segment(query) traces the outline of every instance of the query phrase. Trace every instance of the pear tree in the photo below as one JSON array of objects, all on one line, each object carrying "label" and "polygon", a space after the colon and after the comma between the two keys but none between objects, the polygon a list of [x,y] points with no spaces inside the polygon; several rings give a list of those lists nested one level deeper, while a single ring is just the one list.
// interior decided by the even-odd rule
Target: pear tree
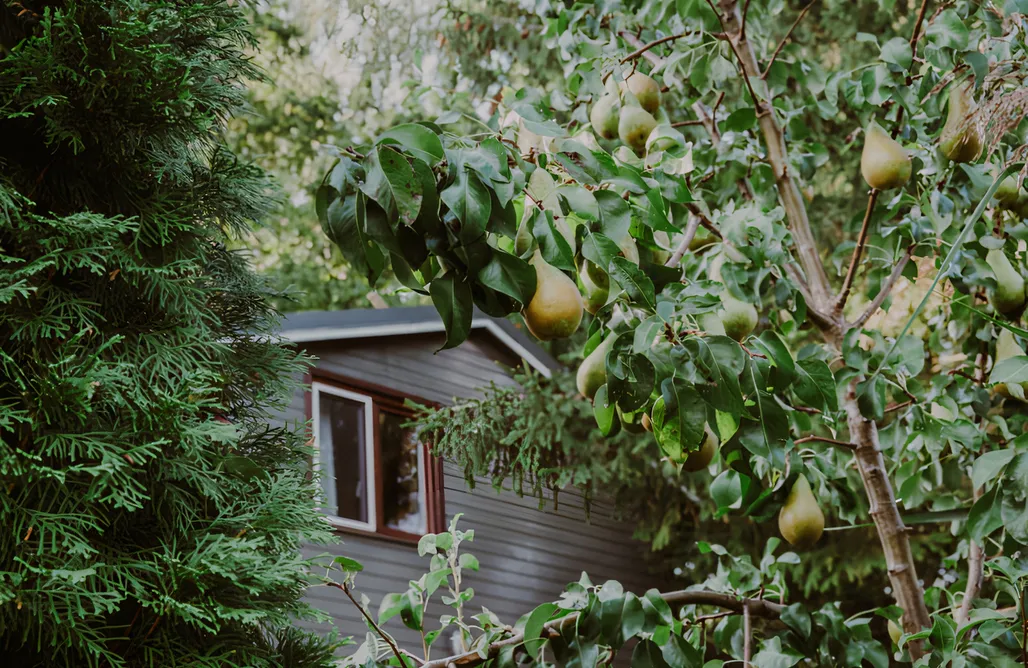
[{"label": "pear tree", "polygon": [[[1028,50],[1024,2],[914,2],[655,0],[649,2],[543,3],[550,43],[567,76],[564,90],[505,90],[494,114],[463,135],[453,115],[394,127],[368,145],[342,147],[316,194],[321,226],[355,268],[373,283],[388,268],[409,289],[430,297],[445,324],[447,349],[467,339],[474,311],[523,319],[529,332],[546,341],[586,330],[577,382],[603,435],[644,428],[653,438],[646,456],[672,466],[675,477],[709,477],[709,502],[727,522],[777,523],[783,539],[768,541],[760,564],[705,541],[697,549],[718,554],[719,572],[678,592],[630,594],[611,584],[573,583],[560,603],[541,606],[512,627],[487,617],[460,628],[464,654],[432,660],[379,643],[362,659],[397,665],[599,665],[633,638],[632,666],[686,666],[735,661],[757,666],[1020,665],[1024,655],[1028,528],[1028,360],[1024,322],[1028,194],[1022,186],[1028,104]],[[881,607],[845,617],[846,600],[808,607],[780,576],[826,533],[863,524],[876,527],[883,565]],[[953,578],[937,578],[915,559],[910,537],[915,528],[954,535]],[[841,20],[854,29],[861,59],[820,56],[816,36],[836,31]],[[454,528],[426,550],[438,582],[455,574],[443,557],[464,534]],[[861,32],[860,20],[882,7],[896,14],[877,35]],[[841,489],[861,498],[849,512],[822,502]],[[357,565],[347,563],[347,587],[353,586]],[[849,204],[828,209],[829,196]]]}]

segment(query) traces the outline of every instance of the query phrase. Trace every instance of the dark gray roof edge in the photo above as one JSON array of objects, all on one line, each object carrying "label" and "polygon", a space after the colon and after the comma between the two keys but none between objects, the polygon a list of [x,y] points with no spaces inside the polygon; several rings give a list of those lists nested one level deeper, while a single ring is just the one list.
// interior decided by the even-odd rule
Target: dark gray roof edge
[{"label": "dark gray roof edge", "polygon": [[[328,341],[349,338],[372,338],[378,336],[395,336],[415,334],[430,331],[443,331],[442,320],[433,305],[378,309],[317,310],[296,312],[284,314],[279,333],[286,339],[301,342]],[[483,313],[476,308],[473,314],[473,329],[487,329],[503,345],[516,355],[532,363],[533,359],[550,371],[561,369],[561,364],[515,324],[504,318],[494,318]]]}]

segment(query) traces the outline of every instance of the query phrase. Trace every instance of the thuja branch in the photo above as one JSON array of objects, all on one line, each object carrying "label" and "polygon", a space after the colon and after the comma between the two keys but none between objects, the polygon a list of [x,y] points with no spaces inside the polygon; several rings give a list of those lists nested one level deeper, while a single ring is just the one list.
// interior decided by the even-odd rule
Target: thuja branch
[{"label": "thuja branch", "polygon": [[[721,608],[733,614],[741,614],[745,608],[753,616],[770,619],[777,619],[785,609],[784,605],[778,604],[762,599],[742,599],[718,592],[682,590],[660,594],[669,605],[703,605]],[[494,642],[486,647],[445,658],[434,660],[423,664],[422,668],[447,668],[454,666],[462,668],[479,665],[497,656],[503,648],[521,645],[526,639],[523,633],[517,633],[508,638]],[[558,634],[563,628],[576,623],[579,613],[575,612],[558,619],[552,620],[543,626],[541,637],[547,637],[553,634]]]}]

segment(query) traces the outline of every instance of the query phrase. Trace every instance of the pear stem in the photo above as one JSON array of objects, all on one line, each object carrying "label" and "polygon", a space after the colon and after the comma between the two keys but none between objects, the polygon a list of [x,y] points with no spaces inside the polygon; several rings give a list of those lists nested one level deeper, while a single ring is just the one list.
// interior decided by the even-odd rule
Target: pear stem
[{"label": "pear stem", "polygon": [[856,449],[857,446],[853,443],[845,441],[812,435],[795,440],[794,444],[798,445],[810,442],[822,442],[841,447],[852,451]]}]

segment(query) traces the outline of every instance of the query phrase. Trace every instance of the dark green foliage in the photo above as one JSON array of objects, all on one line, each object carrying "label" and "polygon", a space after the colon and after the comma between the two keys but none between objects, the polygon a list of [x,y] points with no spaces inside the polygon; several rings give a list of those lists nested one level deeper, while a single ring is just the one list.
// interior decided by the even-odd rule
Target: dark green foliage
[{"label": "dark green foliage", "polygon": [[250,39],[238,9],[220,0],[194,2],[85,1],[5,3],[0,13],[0,381],[0,652],[9,666],[329,666],[332,648],[292,628],[295,618],[310,613],[300,600],[308,584],[299,542],[327,538],[313,509],[316,489],[305,478],[306,449],[302,434],[285,425],[268,425],[269,412],[290,396],[305,360],[265,336],[275,322],[267,288],[251,271],[244,256],[225,249],[230,235],[241,233],[269,209],[269,183],[260,170],[237,161],[222,145],[222,124],[243,97],[241,81],[256,74],[241,52]]}]

